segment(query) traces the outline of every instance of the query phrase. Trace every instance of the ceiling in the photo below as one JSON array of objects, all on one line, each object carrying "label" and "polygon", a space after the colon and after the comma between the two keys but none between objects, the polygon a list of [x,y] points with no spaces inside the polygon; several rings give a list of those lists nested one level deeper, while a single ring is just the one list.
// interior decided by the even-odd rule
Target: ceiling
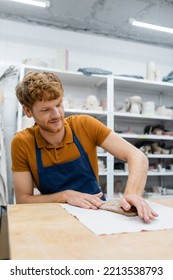
[{"label": "ceiling", "polygon": [[19,3],[11,2],[8,0],[0,0],[0,18],[10,20],[22,22],[27,22],[33,24],[37,23],[42,25],[47,26],[80,32],[83,32],[91,34],[96,34],[112,38],[116,38],[134,41],[166,47],[173,48],[173,34],[170,34],[157,31],[153,31],[146,29],[133,26],[129,24],[129,19],[134,18],[139,21],[144,21],[148,23],[159,25],[164,25],[162,26],[173,28],[173,1],[169,0],[50,0],[50,7],[45,9]]}]

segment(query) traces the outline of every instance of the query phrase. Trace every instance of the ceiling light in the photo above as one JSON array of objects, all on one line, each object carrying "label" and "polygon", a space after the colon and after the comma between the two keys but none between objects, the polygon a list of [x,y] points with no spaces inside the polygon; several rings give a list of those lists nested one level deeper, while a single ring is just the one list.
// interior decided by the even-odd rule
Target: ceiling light
[{"label": "ceiling light", "polygon": [[171,28],[161,26],[157,25],[155,25],[139,21],[137,21],[134,19],[130,19],[130,21],[129,21],[132,25],[145,28],[154,30],[163,32],[172,33],[173,35],[173,29]]},{"label": "ceiling light", "polygon": [[44,0],[41,1],[37,0],[38,1],[31,0],[9,0],[11,1],[20,3],[25,4],[36,6],[46,8],[50,6],[50,1]]}]

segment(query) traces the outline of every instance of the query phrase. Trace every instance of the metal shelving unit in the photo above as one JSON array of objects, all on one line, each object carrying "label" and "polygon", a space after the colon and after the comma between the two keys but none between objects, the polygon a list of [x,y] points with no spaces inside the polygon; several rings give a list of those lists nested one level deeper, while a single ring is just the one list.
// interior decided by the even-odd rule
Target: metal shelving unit
[{"label": "metal shelving unit", "polygon": [[[169,107],[173,102],[173,84],[164,82],[159,82],[144,80],[140,80],[132,78],[120,77],[116,76],[114,79],[114,107],[115,109],[113,114],[114,116],[114,130],[118,131],[120,136],[135,145],[137,143],[144,142],[146,141],[151,143],[154,142],[164,142],[168,146],[172,146],[172,152],[173,150],[173,136],[163,135],[148,134],[144,134],[144,130],[145,126],[150,125],[163,124],[167,130],[173,130],[172,126],[173,116],[165,116],[150,114],[135,114],[128,112],[119,112],[116,107],[118,104],[122,103],[124,99],[129,97],[135,95],[141,96],[142,100],[145,101],[153,100],[155,102],[156,106],[160,106],[164,105]],[[151,186],[152,183],[155,186],[161,186],[165,187],[172,184],[173,171],[162,168],[165,170],[164,171],[156,170],[153,171],[151,170],[148,171],[148,179],[146,189]],[[170,154],[154,154],[150,153],[147,155],[150,163],[161,164],[165,165],[173,164],[173,152]],[[128,172],[122,171],[115,171],[114,174],[115,179],[120,178],[127,178]],[[129,125],[132,130],[132,134],[128,132],[128,129]]]}]

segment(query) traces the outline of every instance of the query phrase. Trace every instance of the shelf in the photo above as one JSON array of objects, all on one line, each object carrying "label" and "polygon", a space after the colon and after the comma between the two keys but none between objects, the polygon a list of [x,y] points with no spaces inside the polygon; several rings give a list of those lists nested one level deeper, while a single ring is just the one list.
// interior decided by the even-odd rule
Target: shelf
[{"label": "shelf", "polygon": [[99,172],[99,176],[107,176],[107,172],[106,171],[104,172]]},{"label": "shelf", "polygon": [[[173,176],[173,172],[167,171],[163,172],[153,171],[155,172],[149,171],[148,172],[148,176]],[[122,171],[114,171],[114,176],[128,176],[128,172]]]},{"label": "shelf", "polygon": [[159,172],[155,171],[154,172],[150,171],[148,171],[148,176],[173,176],[173,172],[167,171],[163,172]]},{"label": "shelf", "polygon": [[149,158],[153,158],[153,159],[155,158],[158,159],[156,158],[161,159],[173,159],[173,154],[148,154],[147,157]]},{"label": "shelf", "polygon": [[98,155],[96,156],[101,157],[107,157],[108,154],[105,152],[102,153],[100,152],[96,154]]},{"label": "shelf", "polygon": [[114,171],[113,175],[116,176],[128,176],[128,172],[126,172],[122,170],[123,171]]},{"label": "shelf", "polygon": [[92,110],[76,109],[65,109],[65,114],[85,114],[95,116],[99,116],[99,118],[104,117],[108,116],[107,115],[107,111],[100,111],[102,110],[98,111],[96,110]]},{"label": "shelf", "polygon": [[168,140],[173,141],[173,136],[167,136],[159,135],[140,134],[123,133],[122,133],[118,133],[118,135],[124,138],[131,139],[138,139],[153,140]]},{"label": "shelf", "polygon": [[143,196],[145,198],[153,198],[166,199],[173,198],[173,195],[169,195],[169,194],[164,195],[157,193],[145,192]]},{"label": "shelf", "polygon": [[22,65],[21,68],[23,68],[24,74],[32,70],[40,71],[40,72],[44,71],[56,73],[63,83],[65,83],[71,86],[75,85],[76,87],[77,85],[84,86],[98,86],[96,87],[104,85],[106,87],[107,80],[107,76],[101,75],[92,75],[88,76],[81,73],[82,72],[64,71],[53,68],[48,68],[38,67],[30,65]]},{"label": "shelf", "polygon": [[116,88],[124,88],[134,90],[139,90],[150,91],[154,93],[164,92],[165,93],[172,93],[173,89],[173,85],[172,83],[164,82],[153,81],[142,79],[129,78],[125,77],[115,76],[114,79],[116,86]]},{"label": "shelf", "polygon": [[106,115],[107,113],[107,111],[99,110],[88,110],[75,108],[71,109],[73,108],[69,108],[65,109],[65,112],[74,113],[78,112],[76,113],[87,114],[85,113],[92,114],[99,114]]},{"label": "shelf", "polygon": [[133,118],[131,119],[135,118],[143,120],[148,120],[146,119],[153,120],[160,120],[163,121],[161,120],[165,121],[163,120],[168,121],[173,121],[173,117],[165,116],[149,115],[148,113],[147,115],[143,114],[134,114],[126,112],[114,112],[114,116],[116,117],[127,118]]}]

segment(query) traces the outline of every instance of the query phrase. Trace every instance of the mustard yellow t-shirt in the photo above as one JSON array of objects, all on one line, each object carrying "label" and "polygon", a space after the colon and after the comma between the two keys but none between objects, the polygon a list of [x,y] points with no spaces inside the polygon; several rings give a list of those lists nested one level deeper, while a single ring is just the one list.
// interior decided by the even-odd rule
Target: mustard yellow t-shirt
[{"label": "mustard yellow t-shirt", "polygon": [[57,146],[53,146],[47,142],[41,135],[38,126],[36,125],[30,128],[28,128],[20,132],[16,133],[12,141],[11,148],[12,170],[17,172],[30,171],[33,177],[33,181],[39,190],[39,182],[37,170],[36,154],[35,145],[36,140],[37,145],[41,150],[42,162],[44,167],[55,165],[61,163],[67,162],[75,159],[81,155],[73,141],[72,129],[85,151],[88,155],[90,162],[94,172],[98,181],[98,176],[97,153],[96,146],[100,146],[109,134],[111,130],[104,125],[96,119],[90,116],[84,115],[75,115],[64,119],[65,132],[65,136],[62,142]]}]

